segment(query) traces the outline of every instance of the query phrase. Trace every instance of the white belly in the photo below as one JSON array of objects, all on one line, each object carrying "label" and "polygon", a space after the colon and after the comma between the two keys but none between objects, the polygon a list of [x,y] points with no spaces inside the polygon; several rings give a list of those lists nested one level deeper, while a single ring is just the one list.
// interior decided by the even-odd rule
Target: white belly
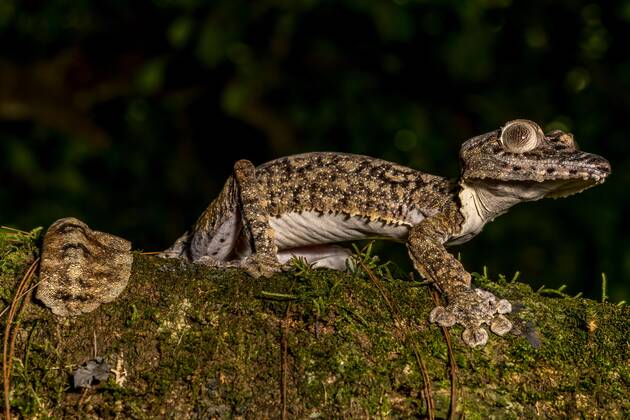
[{"label": "white belly", "polygon": [[276,244],[279,250],[311,245],[332,243],[370,238],[388,238],[401,241],[406,240],[410,227],[424,219],[424,215],[416,211],[410,212],[408,219],[399,223],[388,223],[381,221],[371,221],[365,217],[352,217],[342,214],[324,214],[313,211],[286,213],[278,217],[270,217],[270,224],[275,232]]}]

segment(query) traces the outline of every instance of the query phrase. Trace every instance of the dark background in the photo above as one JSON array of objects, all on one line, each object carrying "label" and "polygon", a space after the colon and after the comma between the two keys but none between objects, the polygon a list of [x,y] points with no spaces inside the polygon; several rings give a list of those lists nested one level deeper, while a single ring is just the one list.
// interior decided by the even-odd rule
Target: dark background
[{"label": "dark background", "polygon": [[[96,228],[131,239],[137,249],[162,250],[190,225],[220,189],[234,162],[244,157],[258,164],[278,156],[314,150],[332,150],[374,155],[447,177],[458,176],[458,147],[464,139],[492,130],[513,118],[531,118],[547,129],[571,130],[582,148],[610,159],[614,173],[604,185],[567,199],[524,204],[487,226],[482,234],[460,249],[467,269],[480,272],[485,264],[492,275],[522,271],[521,279],[535,286],[569,284],[568,292],[600,298],[600,272],[607,272],[612,301],[630,297],[630,244],[628,237],[630,158],[628,138],[630,101],[630,1],[587,2],[583,1],[377,1],[255,0],[104,2],[50,0],[0,3],[0,224],[29,229],[72,214]],[[389,243],[378,250],[410,270],[402,246]]]}]

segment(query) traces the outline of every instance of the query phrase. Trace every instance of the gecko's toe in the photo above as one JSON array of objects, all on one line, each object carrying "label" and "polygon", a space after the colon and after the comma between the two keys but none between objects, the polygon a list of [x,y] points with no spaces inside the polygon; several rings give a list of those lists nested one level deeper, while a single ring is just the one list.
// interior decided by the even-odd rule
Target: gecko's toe
[{"label": "gecko's toe", "polygon": [[203,256],[195,260],[194,263],[201,264],[212,267],[221,268],[238,268],[244,271],[253,277],[257,278],[262,277],[269,277],[281,271],[282,267],[278,261],[271,258],[262,257],[256,254],[253,254],[241,260],[222,261],[218,261],[209,256]]},{"label": "gecko's toe", "polygon": [[511,303],[507,300],[506,299],[502,299],[498,301],[496,305],[496,309],[497,313],[502,314],[510,313],[512,311],[512,307]]},{"label": "gecko's toe", "polygon": [[506,317],[502,315],[497,315],[493,320],[490,327],[491,331],[495,334],[502,336],[504,335],[512,329],[512,324]]},{"label": "gecko's toe", "polygon": [[209,267],[222,268],[237,268],[240,266],[238,261],[227,261],[217,260],[209,256],[204,255],[204,256],[199,257],[193,261],[195,264],[199,264],[204,265]]},{"label": "gecko's toe", "polygon": [[479,328],[469,327],[471,328],[466,328],[462,334],[462,339],[467,345],[471,347],[482,346],[486,344],[488,339],[488,335],[487,331],[483,328]]},{"label": "gecko's toe", "polygon": [[431,312],[429,316],[430,322],[435,323],[443,327],[450,327],[454,325],[457,321],[455,315],[442,306],[436,306]]}]

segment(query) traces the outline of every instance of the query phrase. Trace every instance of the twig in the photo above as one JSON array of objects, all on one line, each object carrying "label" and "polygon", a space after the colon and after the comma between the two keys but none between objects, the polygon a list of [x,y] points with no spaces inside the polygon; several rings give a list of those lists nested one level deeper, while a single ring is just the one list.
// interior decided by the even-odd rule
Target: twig
[{"label": "twig", "polygon": [[[447,345],[449,361],[451,377],[451,398],[448,415],[449,419],[455,419],[457,404],[457,367],[455,362],[454,353],[452,347],[450,336],[446,327],[441,327],[441,329]],[[441,305],[439,294],[434,289],[430,292],[436,306]]]},{"label": "twig", "polygon": [[260,296],[266,298],[275,299],[283,301],[290,300],[297,300],[298,298],[299,297],[293,294],[288,294],[272,292],[268,292],[264,290],[260,292]]},{"label": "twig", "polygon": [[28,235],[29,232],[24,231],[16,228],[8,227],[10,226],[0,225],[0,229],[3,229],[13,231],[21,234]]}]

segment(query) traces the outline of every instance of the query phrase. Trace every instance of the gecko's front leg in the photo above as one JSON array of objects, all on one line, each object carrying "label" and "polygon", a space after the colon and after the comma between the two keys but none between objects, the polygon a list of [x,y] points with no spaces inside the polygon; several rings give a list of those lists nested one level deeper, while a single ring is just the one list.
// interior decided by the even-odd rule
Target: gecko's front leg
[{"label": "gecko's front leg", "polygon": [[472,347],[483,345],[487,342],[488,332],[481,326],[488,323],[492,332],[501,336],[511,330],[512,324],[503,314],[511,312],[511,304],[506,300],[497,298],[490,292],[480,289],[471,288],[471,277],[458,260],[445,249],[443,245],[451,234],[452,224],[453,219],[443,214],[438,214],[423,221],[411,229],[407,243],[410,256],[416,269],[425,279],[432,281],[445,293],[448,303],[446,307],[438,306],[431,311],[430,321],[445,327],[449,327],[455,324],[461,324],[465,329],[462,336],[465,343]]}]

